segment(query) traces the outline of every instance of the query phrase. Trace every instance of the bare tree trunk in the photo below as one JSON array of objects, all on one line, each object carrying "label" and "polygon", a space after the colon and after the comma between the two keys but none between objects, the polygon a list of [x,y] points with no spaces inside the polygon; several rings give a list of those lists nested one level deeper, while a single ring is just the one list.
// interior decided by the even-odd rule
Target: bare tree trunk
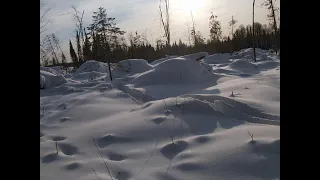
[{"label": "bare tree trunk", "polygon": [[193,15],[192,11],[190,11],[191,15],[192,23],[193,27],[192,27],[194,42],[194,46],[198,45],[197,44],[197,40],[196,35],[195,25],[193,17]]},{"label": "bare tree trunk", "polygon": [[106,46],[105,52],[106,50],[105,58],[107,62],[108,66],[109,73],[110,79],[111,82],[113,80],[112,76],[111,67],[110,58],[109,60],[108,56],[107,52],[108,54],[107,49],[107,42],[106,35],[107,34],[103,33],[104,38],[103,36],[104,45]]},{"label": "bare tree trunk", "polygon": [[275,10],[273,4],[273,0],[270,0],[271,10],[272,15],[273,19],[273,25],[275,36],[274,34],[275,49],[276,55],[277,53],[277,24],[275,14]]},{"label": "bare tree trunk", "polygon": [[80,38],[81,36],[82,44],[81,42],[82,46],[85,42],[85,38],[84,40],[85,33],[84,31],[83,22],[84,10],[81,12],[78,11],[75,6],[70,7],[72,8],[74,12],[70,12],[68,13],[72,15],[74,19],[76,24],[77,30],[79,33]]},{"label": "bare tree trunk", "polygon": [[232,17],[232,21],[231,19],[232,24],[231,29],[232,27],[231,31],[232,29],[232,35],[231,33],[232,40],[233,38],[233,30],[234,26],[233,21],[234,23],[233,15]]},{"label": "bare tree trunk", "polygon": [[254,26],[254,10],[255,0],[253,0],[253,18],[252,31],[252,35],[253,49],[253,56],[255,63],[256,61],[256,56],[255,45],[255,41]]},{"label": "bare tree trunk", "polygon": [[161,6],[161,0],[160,0],[160,4],[159,8],[160,14],[160,18],[165,32],[165,36],[167,41],[166,44],[167,46],[170,45],[170,22],[169,7],[169,0],[165,0],[166,16],[166,23],[164,20],[162,11]]},{"label": "bare tree trunk", "polygon": [[51,41],[50,36],[47,36],[47,40],[49,44],[49,48],[50,48],[52,53],[59,64],[59,61],[56,53],[53,45]]}]

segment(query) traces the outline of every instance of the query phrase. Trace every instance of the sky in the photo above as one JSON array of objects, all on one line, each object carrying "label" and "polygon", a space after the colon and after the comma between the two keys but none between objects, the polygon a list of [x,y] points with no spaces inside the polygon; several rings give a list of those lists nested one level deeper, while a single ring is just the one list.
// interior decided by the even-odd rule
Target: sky
[{"label": "sky", "polygon": [[[59,39],[62,47],[66,54],[69,54],[68,45],[69,39],[74,40],[75,34],[75,23],[68,12],[72,11],[71,6],[75,6],[80,11],[84,10],[84,25],[88,26],[92,20],[93,11],[97,11],[98,7],[104,7],[107,11],[109,17],[114,17],[118,27],[127,32],[126,34],[137,31],[141,34],[147,36],[148,40],[153,43],[163,34],[163,30],[160,28],[159,7],[160,0],[67,0],[44,0],[47,8],[51,8],[46,17],[52,21],[47,27],[46,33],[55,33]],[[171,42],[177,41],[180,39],[184,42],[188,42],[188,26],[190,30],[192,25],[190,10],[192,11],[197,32],[199,30],[206,39],[209,37],[209,19],[211,11],[217,15],[222,27],[223,35],[228,36],[231,31],[228,25],[232,15],[238,21],[237,26],[242,25],[252,24],[252,0],[170,0],[171,30]],[[264,0],[256,0],[255,11],[255,21],[264,24],[268,24],[266,8],[261,5]],[[276,6],[280,8],[280,0],[276,0]]]}]

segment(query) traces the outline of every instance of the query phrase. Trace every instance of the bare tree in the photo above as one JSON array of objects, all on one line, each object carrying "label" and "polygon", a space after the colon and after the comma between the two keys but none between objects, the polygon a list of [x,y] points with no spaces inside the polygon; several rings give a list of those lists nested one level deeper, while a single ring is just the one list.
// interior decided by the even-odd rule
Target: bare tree
[{"label": "bare tree", "polygon": [[276,12],[280,10],[279,9],[275,7],[274,2],[274,0],[266,0],[264,3],[264,4],[267,8],[269,10],[269,14],[267,15],[272,24],[272,25],[274,32],[274,48],[277,55],[277,49],[278,51],[277,44],[277,34],[278,30],[277,29]]},{"label": "bare tree", "polygon": [[53,57],[53,60],[54,58],[57,62],[58,63],[59,63],[58,58],[58,56],[55,49],[54,42],[52,38],[52,35],[47,35],[45,39],[47,40],[45,41],[47,46],[47,51],[51,53]]},{"label": "bare tree", "polygon": [[85,40],[85,35],[83,23],[84,10],[80,12],[80,11],[77,10],[75,6],[71,6],[71,7],[73,11],[68,13],[69,14],[70,14],[75,22],[76,27],[82,42],[80,43],[83,44],[84,44]]},{"label": "bare tree", "polygon": [[49,19],[47,19],[47,15],[50,10],[50,8],[46,8],[46,3],[43,2],[43,0],[40,0],[40,35],[44,32],[46,31],[46,26],[52,21]]},{"label": "bare tree", "polygon": [[256,55],[255,46],[255,42],[254,27],[254,12],[255,0],[253,0],[253,17],[252,30],[252,34],[253,48],[253,56],[255,63],[256,61]]},{"label": "bare tree", "polygon": [[192,39],[194,40],[194,44],[196,47],[197,43],[196,32],[195,28],[195,24],[192,11],[190,11],[192,23],[192,27],[191,34],[193,36]]},{"label": "bare tree", "polygon": [[233,40],[233,36],[234,28],[237,22],[238,21],[234,19],[232,15],[232,18],[230,22],[229,21],[229,25],[231,28],[231,36]]},{"label": "bare tree", "polygon": [[165,19],[164,19],[161,7],[161,0],[160,1],[159,9],[160,15],[160,16],[163,28],[164,28],[165,35],[164,35],[166,39],[167,40],[166,45],[170,45],[170,23],[169,6],[169,0],[165,0]]}]

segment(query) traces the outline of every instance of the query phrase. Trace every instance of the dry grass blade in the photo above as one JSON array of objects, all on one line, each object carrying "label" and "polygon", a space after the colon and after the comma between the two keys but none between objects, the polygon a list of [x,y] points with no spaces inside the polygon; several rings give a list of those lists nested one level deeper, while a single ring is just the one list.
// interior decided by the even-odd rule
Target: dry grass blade
[{"label": "dry grass blade", "polygon": [[89,165],[97,178],[100,180],[102,180],[96,173],[96,172],[90,164]]},{"label": "dry grass blade", "polygon": [[106,167],[108,173],[111,179],[113,180],[113,179],[108,166],[101,153],[96,143],[94,138],[93,137],[93,141],[102,159]]}]

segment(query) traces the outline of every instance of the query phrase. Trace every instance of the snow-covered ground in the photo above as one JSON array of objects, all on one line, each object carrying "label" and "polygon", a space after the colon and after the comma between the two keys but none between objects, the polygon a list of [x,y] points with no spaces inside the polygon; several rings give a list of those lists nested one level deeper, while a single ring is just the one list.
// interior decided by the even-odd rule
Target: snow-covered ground
[{"label": "snow-covered ground", "polygon": [[[263,179],[267,180],[280,179],[280,59],[270,52],[257,49],[257,63],[251,61],[251,49],[246,49],[232,54],[224,54],[210,55],[202,53],[179,57],[174,56],[161,59],[151,64],[144,60],[125,60],[111,66],[115,80],[110,83],[108,69],[105,64],[94,61],[85,62],[71,77],[64,78],[50,70],[40,69],[41,74],[46,76],[44,82],[48,80],[52,82],[50,87],[40,90],[40,179],[79,180],[117,180],[186,180]],[[201,56],[206,56],[202,61],[196,62]]]}]

